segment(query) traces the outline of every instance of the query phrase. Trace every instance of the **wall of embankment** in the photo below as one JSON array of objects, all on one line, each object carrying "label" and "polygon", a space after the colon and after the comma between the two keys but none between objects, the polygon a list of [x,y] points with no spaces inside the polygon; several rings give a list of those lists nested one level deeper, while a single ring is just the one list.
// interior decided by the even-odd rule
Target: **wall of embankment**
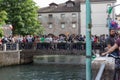
[{"label": "wall of embankment", "polygon": [[16,65],[20,64],[20,51],[0,51],[0,66],[5,66]]}]

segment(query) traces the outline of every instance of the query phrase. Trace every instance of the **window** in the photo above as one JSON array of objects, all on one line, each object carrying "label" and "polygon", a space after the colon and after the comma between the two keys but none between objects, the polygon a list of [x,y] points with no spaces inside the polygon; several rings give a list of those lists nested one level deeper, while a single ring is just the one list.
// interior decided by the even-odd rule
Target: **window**
[{"label": "window", "polygon": [[72,17],[75,18],[76,16],[75,12],[74,14],[73,12]]},{"label": "window", "polygon": [[62,29],[65,28],[65,23],[61,23],[61,27]]},{"label": "window", "polygon": [[53,27],[52,23],[49,23],[48,27],[49,25],[49,28],[51,28]]},{"label": "window", "polygon": [[65,14],[61,14],[61,18],[64,18],[65,16]]},{"label": "window", "polygon": [[72,28],[76,28],[76,23],[74,23],[76,22],[72,23]]},{"label": "window", "polygon": [[75,5],[73,3],[69,3],[68,2],[67,7],[73,7]]},{"label": "window", "polygon": [[54,16],[51,14],[49,14],[48,17],[51,18]]}]

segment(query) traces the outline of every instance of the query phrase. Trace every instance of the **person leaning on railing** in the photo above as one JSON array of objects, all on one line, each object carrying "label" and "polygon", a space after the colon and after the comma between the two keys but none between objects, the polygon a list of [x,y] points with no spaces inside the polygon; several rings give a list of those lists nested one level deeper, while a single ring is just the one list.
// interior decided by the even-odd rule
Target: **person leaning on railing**
[{"label": "person leaning on railing", "polygon": [[[115,43],[117,39],[116,32],[117,31],[113,28],[112,27],[109,31],[109,36],[106,40],[106,44],[107,48],[105,49],[108,49],[112,47]],[[117,53],[119,53],[118,49],[116,49],[112,52],[110,53],[115,56],[119,56],[119,54]],[[111,57],[111,55],[107,55],[110,57]]]},{"label": "person leaning on railing", "polygon": [[[110,48],[105,52],[100,55],[102,55],[111,54],[115,49],[119,49],[119,53],[120,53],[120,31],[119,34],[118,32],[119,36],[118,38],[112,47]],[[119,54],[119,55],[120,55],[120,54]]]}]

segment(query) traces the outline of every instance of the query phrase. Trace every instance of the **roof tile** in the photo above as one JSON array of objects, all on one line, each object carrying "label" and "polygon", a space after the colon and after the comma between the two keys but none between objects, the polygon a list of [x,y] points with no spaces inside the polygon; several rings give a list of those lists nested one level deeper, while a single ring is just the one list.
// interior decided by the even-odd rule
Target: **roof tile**
[{"label": "roof tile", "polygon": [[66,3],[60,4],[59,3],[57,7],[53,7],[47,6],[49,7],[40,8],[38,12],[41,13],[50,13],[63,12],[80,12],[80,3],[76,2],[75,3],[73,7],[68,7],[67,8]]}]

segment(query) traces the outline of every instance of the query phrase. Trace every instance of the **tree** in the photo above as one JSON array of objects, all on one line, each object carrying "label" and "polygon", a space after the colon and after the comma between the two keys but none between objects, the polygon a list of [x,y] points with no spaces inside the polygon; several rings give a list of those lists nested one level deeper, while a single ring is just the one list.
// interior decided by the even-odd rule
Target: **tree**
[{"label": "tree", "polygon": [[19,34],[23,35],[30,34],[35,34],[33,33],[37,31],[35,30],[39,27],[41,27],[37,17],[38,17],[38,12],[37,14],[38,8],[39,7],[35,6],[35,2],[32,1],[34,0],[1,0],[0,8],[1,10],[5,10],[8,14],[8,20],[5,22],[12,24],[13,28],[13,34]]},{"label": "tree", "polygon": [[0,39],[2,37],[4,33],[3,32],[2,28],[0,26]]},{"label": "tree", "polygon": [[0,11],[0,24],[1,26],[0,27],[5,24],[5,22],[8,18],[7,19],[7,15],[6,11]]},{"label": "tree", "polygon": [[35,30],[34,35],[38,35],[43,34],[44,28],[43,26],[39,27],[39,25],[37,28],[37,25],[35,29],[36,31]]},{"label": "tree", "polygon": [[0,39],[3,35],[3,30],[2,26],[4,25],[6,20],[7,20],[7,15],[6,11],[0,11]]}]

